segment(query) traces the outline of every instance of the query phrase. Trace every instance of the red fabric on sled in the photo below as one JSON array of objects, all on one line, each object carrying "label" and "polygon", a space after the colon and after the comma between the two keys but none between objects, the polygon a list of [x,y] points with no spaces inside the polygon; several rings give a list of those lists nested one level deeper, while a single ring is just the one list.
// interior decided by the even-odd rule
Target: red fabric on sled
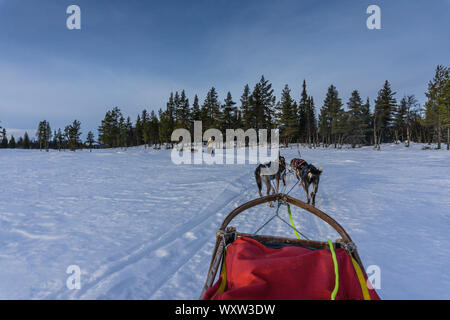
[{"label": "red fabric on sled", "polygon": [[[222,280],[221,275],[218,280],[205,294],[203,299],[226,300],[262,300],[266,299],[275,300],[329,300],[335,285],[335,277],[334,266],[330,250],[313,250],[301,247],[289,246],[278,249],[269,248],[251,238],[241,237],[228,246],[225,261],[226,265],[227,285],[224,293],[216,293]],[[363,299],[362,290],[352,263],[351,258],[344,249],[335,249],[339,270],[339,289],[335,300],[350,299]],[[377,293],[372,289],[368,289],[372,300],[379,300]]]}]

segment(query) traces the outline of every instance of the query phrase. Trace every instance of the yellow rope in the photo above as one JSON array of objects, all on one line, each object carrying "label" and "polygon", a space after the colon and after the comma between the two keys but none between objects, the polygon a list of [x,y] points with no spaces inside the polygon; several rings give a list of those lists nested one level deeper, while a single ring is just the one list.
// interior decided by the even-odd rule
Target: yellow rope
[{"label": "yellow rope", "polygon": [[227,283],[226,264],[225,261],[226,256],[226,252],[225,250],[223,257],[221,272],[221,274],[222,278],[221,283],[215,294],[217,294],[225,292],[226,287]]},{"label": "yellow rope", "polygon": [[287,207],[290,220],[292,226],[294,230],[295,234],[297,238],[297,239],[301,239],[299,235],[296,230],[296,228],[293,221],[291,212],[290,208],[289,203],[286,203]]},{"label": "yellow rope", "polygon": [[331,240],[328,240],[328,242],[332,256],[334,266],[335,276],[335,286],[333,291],[331,295],[331,300],[335,300],[335,298],[337,294],[339,286],[339,280],[338,265],[336,255],[334,249],[333,242],[332,244]]},{"label": "yellow rope", "polygon": [[359,265],[353,257],[351,257],[353,266],[357,275],[362,291],[363,296],[364,300],[371,300],[369,292],[367,286],[366,281],[363,274],[361,269]]}]

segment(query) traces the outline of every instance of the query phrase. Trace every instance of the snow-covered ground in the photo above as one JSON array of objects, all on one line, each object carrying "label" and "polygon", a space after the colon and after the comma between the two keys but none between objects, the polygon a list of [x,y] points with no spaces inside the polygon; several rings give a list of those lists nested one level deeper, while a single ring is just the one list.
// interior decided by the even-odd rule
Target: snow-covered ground
[{"label": "snow-covered ground", "polygon": [[[117,149],[75,152],[0,150],[0,299],[197,299],[206,275],[218,225],[230,210],[258,195],[253,174],[255,165],[173,165],[170,159],[170,151],[139,148],[133,148],[126,151]],[[349,149],[301,149],[302,158],[324,168],[315,205],[336,219],[348,232],[356,243],[365,266],[378,265],[381,270],[381,289],[377,290],[383,299],[450,299],[450,151],[421,150],[421,146],[383,145],[381,152],[371,148]],[[321,222],[299,210],[294,210],[295,225],[310,238],[321,240],[336,239],[337,235]],[[243,232],[255,231],[274,211],[264,204],[237,218],[233,225]],[[66,268],[77,264],[82,270],[80,291],[66,288]],[[279,219],[265,228],[261,233],[295,236]],[[287,161],[298,156],[297,149],[281,149]],[[304,200],[304,192],[297,186],[292,195]]]}]

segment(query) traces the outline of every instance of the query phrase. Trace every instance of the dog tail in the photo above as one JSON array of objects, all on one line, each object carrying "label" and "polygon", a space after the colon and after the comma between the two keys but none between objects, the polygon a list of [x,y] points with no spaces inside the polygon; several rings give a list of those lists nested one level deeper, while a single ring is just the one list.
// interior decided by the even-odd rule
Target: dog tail
[{"label": "dog tail", "polygon": [[318,175],[319,175],[323,172],[323,168],[321,166],[318,170],[316,167],[312,166],[310,167],[311,169],[311,173]]},{"label": "dog tail", "polygon": [[255,171],[254,173],[256,182],[259,190],[263,189],[262,188],[262,184],[260,172],[262,167],[258,166]]}]

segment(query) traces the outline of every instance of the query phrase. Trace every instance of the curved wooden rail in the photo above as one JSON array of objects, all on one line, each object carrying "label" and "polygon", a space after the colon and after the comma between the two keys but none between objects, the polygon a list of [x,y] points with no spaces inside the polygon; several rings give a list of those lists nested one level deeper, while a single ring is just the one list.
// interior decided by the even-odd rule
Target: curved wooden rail
[{"label": "curved wooden rail", "polygon": [[225,231],[226,228],[233,219],[242,212],[247,210],[253,207],[264,203],[276,201],[280,200],[292,204],[305,210],[315,215],[335,229],[337,233],[341,236],[344,242],[352,242],[351,238],[341,225],[336,221],[328,215],[315,207],[308,204],[304,202],[289,196],[282,194],[275,194],[255,199],[243,204],[232,211],[224,220],[219,230]]}]

